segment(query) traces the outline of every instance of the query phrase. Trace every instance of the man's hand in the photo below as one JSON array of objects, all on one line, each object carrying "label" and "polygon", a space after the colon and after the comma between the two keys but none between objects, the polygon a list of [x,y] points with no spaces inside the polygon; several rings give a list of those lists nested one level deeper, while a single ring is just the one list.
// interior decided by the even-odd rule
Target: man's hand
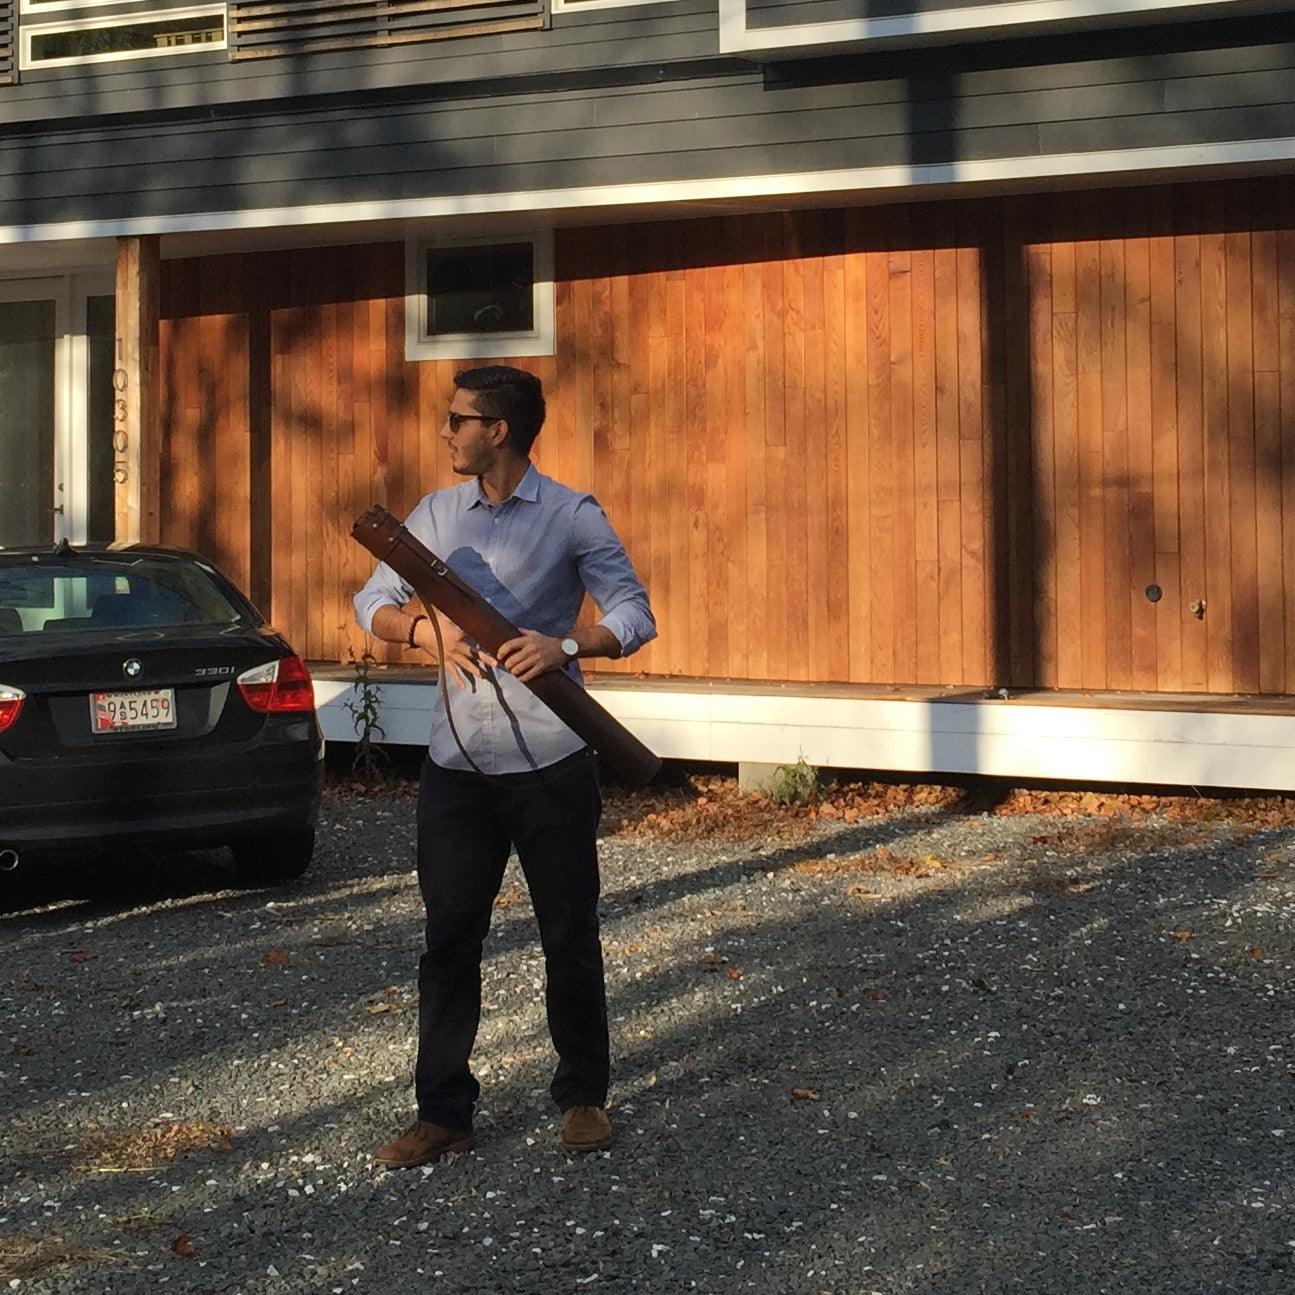
[{"label": "man's hand", "polygon": [[564,667],[568,659],[562,650],[560,638],[546,635],[537,631],[523,629],[518,636],[501,644],[496,653],[497,662],[522,683],[527,683],[547,671]]},{"label": "man's hand", "polygon": [[[440,664],[460,690],[468,687],[473,677],[480,678],[495,664],[494,658],[476,649],[465,637],[461,629],[437,611],[436,618],[440,628],[445,655]],[[377,609],[373,616],[372,629],[375,636],[389,642],[405,644],[426,652],[438,660],[438,648],[435,628],[425,614],[414,620],[414,613],[390,604]]]},{"label": "man's hand", "polygon": [[[461,629],[446,618],[438,614],[444,653],[441,666],[448,671],[449,677],[461,691],[469,686],[471,676],[483,678],[487,669],[496,663],[494,658],[476,648],[464,635]],[[415,633],[415,645],[436,655],[435,629],[427,622],[420,622]]]}]

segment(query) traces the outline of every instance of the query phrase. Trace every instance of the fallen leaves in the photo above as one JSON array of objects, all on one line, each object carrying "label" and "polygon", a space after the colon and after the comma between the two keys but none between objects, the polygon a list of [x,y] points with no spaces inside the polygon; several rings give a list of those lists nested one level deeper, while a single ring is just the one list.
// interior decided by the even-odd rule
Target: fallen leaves
[{"label": "fallen leaves", "polygon": [[1157,849],[1184,849],[1203,844],[1207,834],[1199,824],[1151,822],[1125,812],[1103,816],[1096,822],[1064,822],[1054,829],[1031,836],[1030,843],[1052,854],[1079,855],[1131,852],[1144,853]]},{"label": "fallen leaves", "polygon": [[929,853],[914,855],[897,852],[885,846],[861,854],[841,856],[831,855],[801,860],[791,865],[791,870],[802,875],[815,876],[847,875],[861,873],[922,878],[936,875],[945,871],[948,866],[944,861]]},{"label": "fallen leaves", "polygon": [[89,1247],[57,1237],[36,1239],[0,1237],[0,1280],[16,1283],[22,1279],[35,1276],[49,1269],[82,1262],[99,1263],[113,1263],[121,1261],[121,1257],[105,1250]]},{"label": "fallen leaves", "polygon": [[[1295,823],[1295,796],[1208,799],[1197,796],[1124,795],[1094,791],[1005,790],[986,785],[969,790],[918,783],[843,782],[828,788],[817,807],[779,802],[774,796],[739,792],[735,778],[694,776],[679,787],[635,793],[610,791],[609,829],[616,835],[672,842],[703,837],[722,840],[762,840],[787,848],[813,842],[823,821],[851,823],[910,809],[947,815],[1044,816],[1054,820],[1009,851],[1011,858],[992,854],[977,860],[882,845],[855,855],[817,856],[791,862],[785,868],[809,877],[861,874],[920,879],[953,875],[954,870],[1010,861],[1040,869],[1025,879],[1033,889],[1063,895],[1084,895],[1102,880],[1048,867],[1045,861],[1196,848],[1209,844],[1217,825],[1251,833],[1261,826]],[[866,889],[851,892],[869,900],[879,896]],[[759,864],[761,870],[783,870],[783,866]]]},{"label": "fallen leaves", "polygon": [[858,883],[847,887],[846,893],[855,898],[870,900],[880,900],[886,898],[882,892],[872,890],[869,886],[862,883]]},{"label": "fallen leaves", "polygon": [[516,881],[511,881],[506,891],[501,891],[495,898],[493,902],[495,907],[504,908],[520,905],[528,902],[528,896]]},{"label": "fallen leaves", "polygon": [[796,1087],[791,1090],[791,1097],[795,1100],[802,1101],[817,1102],[821,1100],[821,1095],[819,1090],[806,1087]]},{"label": "fallen leaves", "polygon": [[366,1005],[366,1011],[372,1015],[391,1013],[397,1013],[401,1011],[401,1005],[392,1000],[400,993],[395,986],[387,986],[383,991],[387,1001]]},{"label": "fallen leaves", "polygon": [[231,1126],[204,1122],[160,1122],[141,1128],[112,1131],[93,1129],[83,1145],[86,1160],[73,1166],[78,1172],[127,1172],[151,1169],[193,1151],[213,1151],[225,1154],[232,1152],[234,1130]]},{"label": "fallen leaves", "polygon": [[684,841],[703,834],[713,840],[744,841],[754,837],[791,842],[807,840],[814,834],[815,812],[800,804],[784,805],[771,796],[739,791],[736,778],[693,774],[681,786],[631,791],[608,788],[604,797],[605,821],[610,834],[659,841]]},{"label": "fallen leaves", "polygon": [[[721,840],[743,840],[758,836],[791,842],[809,839],[818,819],[849,824],[906,810],[1002,816],[1038,815],[1061,819],[1103,818],[1115,821],[1105,842],[1100,825],[1091,826],[1092,839],[1063,837],[1059,843],[1075,852],[1111,847],[1112,839],[1131,848],[1148,848],[1146,838],[1133,835],[1154,816],[1157,840],[1170,824],[1181,826],[1218,824],[1249,831],[1295,826],[1295,796],[1197,795],[1143,795],[1101,790],[1049,790],[1010,788],[988,781],[967,788],[925,783],[898,783],[846,779],[825,785],[817,805],[783,804],[771,795],[740,792],[735,778],[693,774],[676,787],[636,791],[608,788],[604,797],[608,832],[614,835],[665,841],[687,840],[702,834]],[[1201,839],[1186,832],[1164,841],[1164,848]]]}]

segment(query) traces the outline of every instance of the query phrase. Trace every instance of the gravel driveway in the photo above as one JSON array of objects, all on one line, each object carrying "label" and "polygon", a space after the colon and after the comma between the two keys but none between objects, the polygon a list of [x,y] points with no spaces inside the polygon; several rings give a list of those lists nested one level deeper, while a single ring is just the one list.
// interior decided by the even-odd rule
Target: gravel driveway
[{"label": "gravel driveway", "polygon": [[1295,1062],[1292,968],[1295,828],[1226,818],[1186,823],[1155,813],[1000,814],[909,804],[875,816],[714,818],[712,831],[615,801],[604,840],[604,937],[614,1035],[613,1150],[579,1159],[563,1154],[547,1092],[551,1061],[541,1007],[542,966],[525,891],[512,863],[486,951],[477,1150],[424,1170],[374,1172],[370,1153],[407,1123],[419,906],[411,871],[413,799],[396,793],[362,797],[330,792],[312,874],[280,891],[236,891],[224,855],[161,856],[11,882],[0,909],[4,1038],[0,1045],[0,1288],[34,1292],[453,1292],[958,1293],[1290,1292],[1295,1286]]}]

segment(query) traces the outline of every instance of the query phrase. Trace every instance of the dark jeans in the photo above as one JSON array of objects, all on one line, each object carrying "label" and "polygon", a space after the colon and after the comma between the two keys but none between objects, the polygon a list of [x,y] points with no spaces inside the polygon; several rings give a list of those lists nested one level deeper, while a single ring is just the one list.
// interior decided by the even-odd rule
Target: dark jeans
[{"label": "dark jeans", "polygon": [[536,773],[486,777],[423,762],[418,805],[418,877],[426,911],[426,950],[419,963],[419,1038],[414,1080],[419,1117],[454,1130],[471,1130],[473,1106],[481,1090],[468,1065],[480,1019],[482,948],[511,848],[515,844],[537,920],[546,966],[546,1002],[549,1030],[559,1059],[549,1091],[561,1111],[577,1105],[605,1105],[609,1076],[609,1038],[597,907],[599,895],[596,831],[602,808],[594,755],[584,751]]}]

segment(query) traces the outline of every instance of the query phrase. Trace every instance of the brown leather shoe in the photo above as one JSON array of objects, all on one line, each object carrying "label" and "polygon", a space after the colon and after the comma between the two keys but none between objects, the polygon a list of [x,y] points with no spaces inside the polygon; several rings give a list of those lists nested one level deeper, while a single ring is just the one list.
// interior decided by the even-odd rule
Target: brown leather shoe
[{"label": "brown leather shoe", "polygon": [[598,1106],[575,1106],[564,1112],[561,1136],[564,1147],[568,1151],[577,1154],[609,1148],[613,1141],[611,1125],[603,1109]]},{"label": "brown leather shoe", "polygon": [[452,1131],[432,1122],[418,1120],[403,1133],[383,1146],[373,1157],[375,1164],[392,1168],[408,1168],[438,1161],[448,1154],[470,1151],[474,1145],[472,1134]]}]

